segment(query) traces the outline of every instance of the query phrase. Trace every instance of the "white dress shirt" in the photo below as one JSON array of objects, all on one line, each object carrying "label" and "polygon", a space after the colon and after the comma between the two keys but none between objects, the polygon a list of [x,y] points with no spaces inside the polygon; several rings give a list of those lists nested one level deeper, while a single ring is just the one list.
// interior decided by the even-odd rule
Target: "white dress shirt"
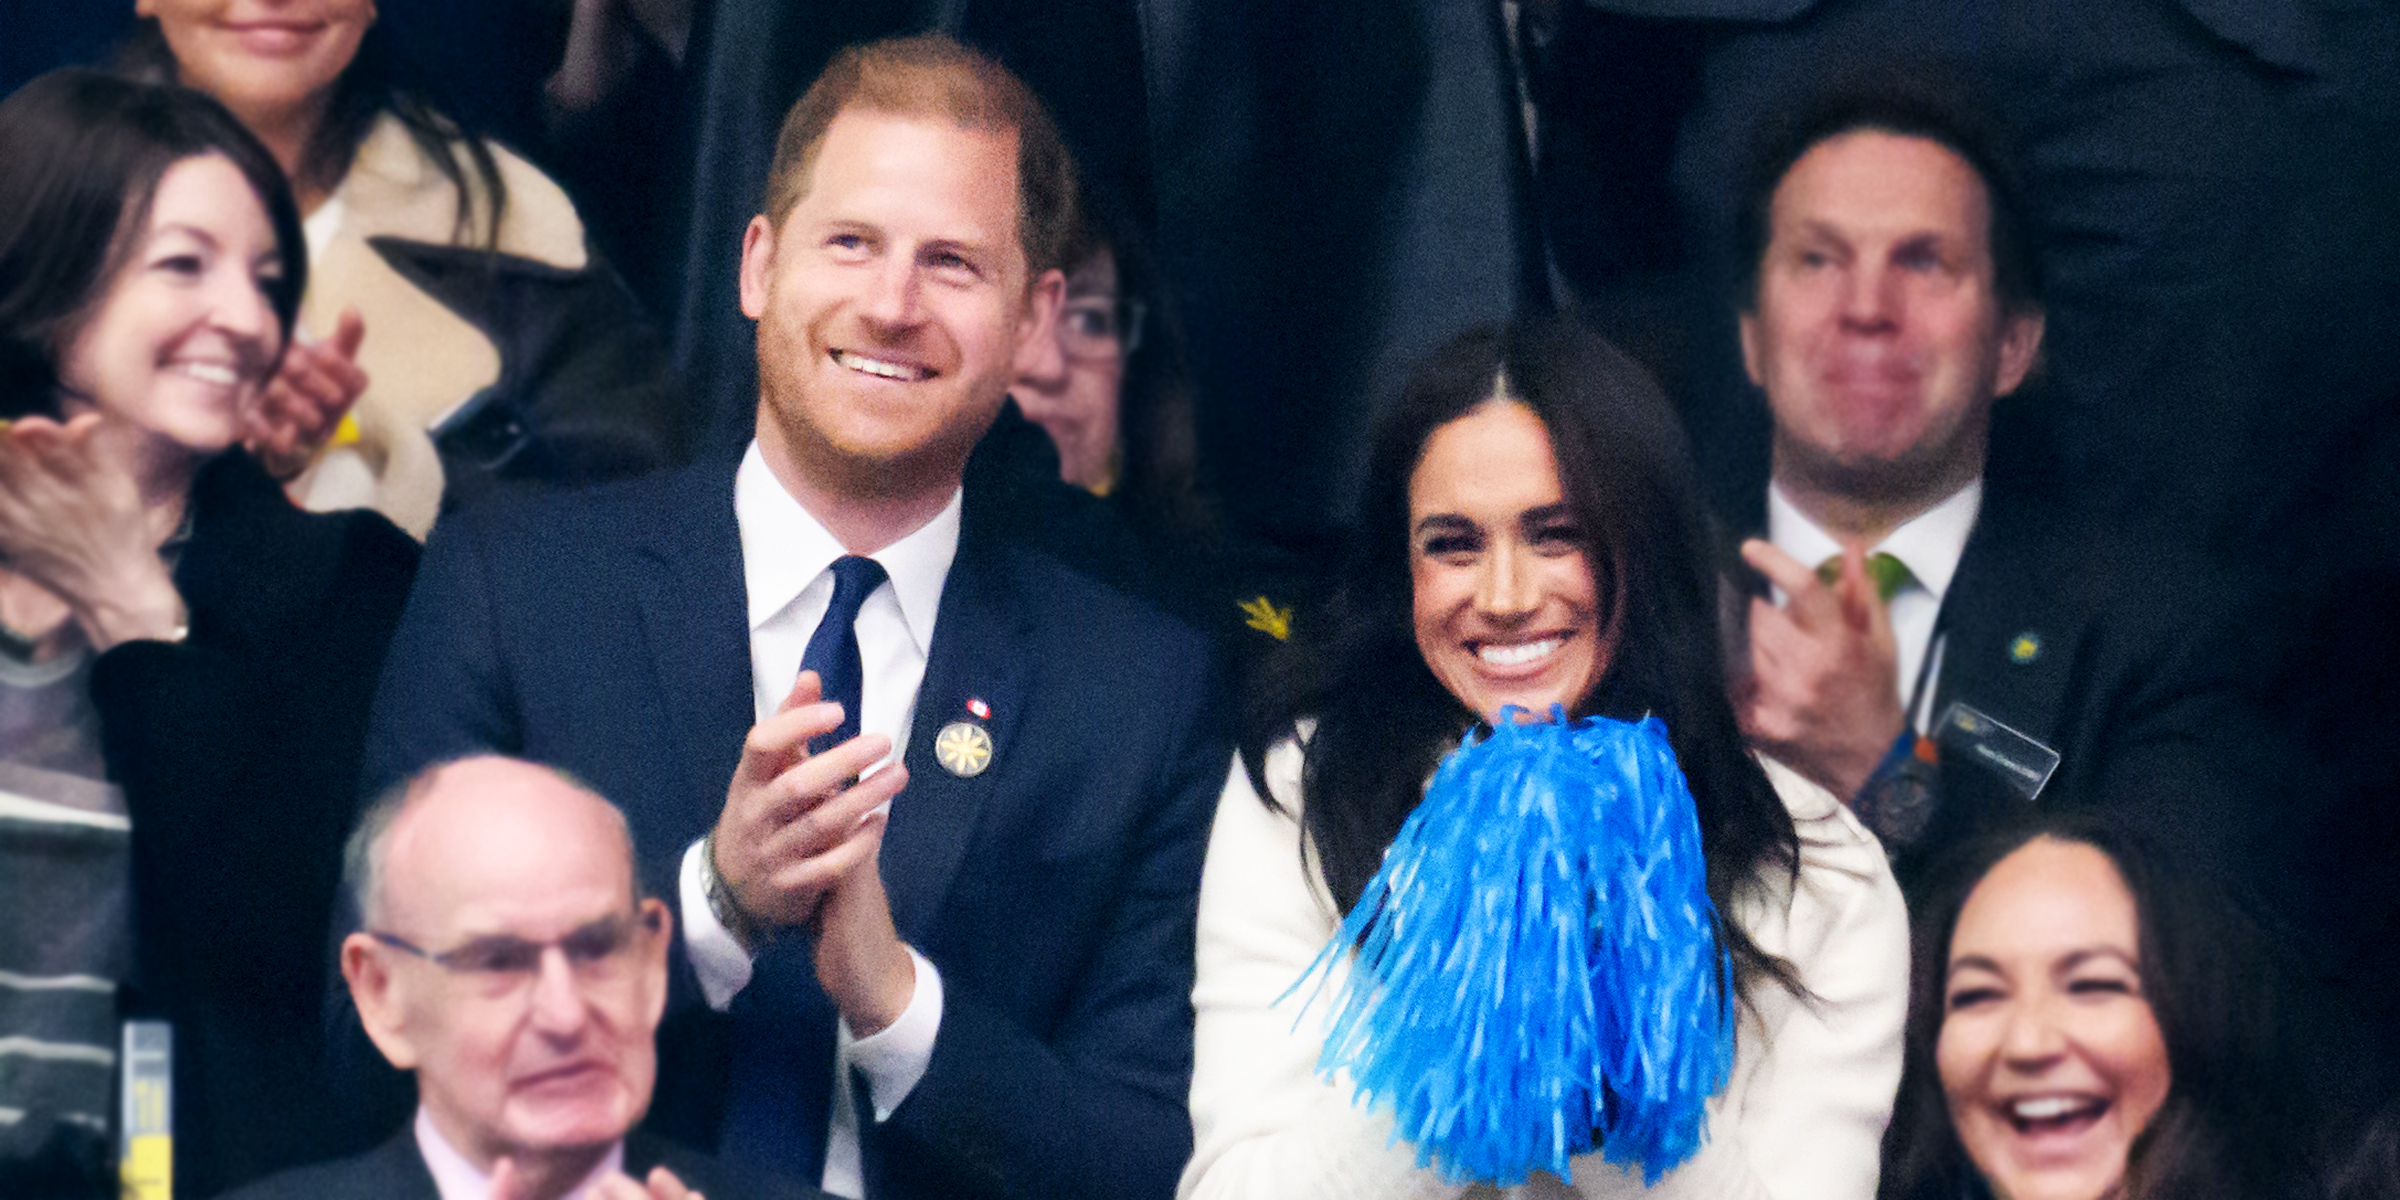
[{"label": "white dress shirt", "polygon": [[[414,1135],[421,1157],[434,1181],[441,1200],[490,1200],[492,1179],[443,1137],[424,1108],[420,1106],[414,1122]],[[594,1195],[600,1181],[623,1170],[623,1143],[620,1139],[588,1175],[562,1195],[561,1200],[583,1200]]]},{"label": "white dress shirt", "polygon": [[[1895,687],[1903,703],[1912,705],[1910,720],[1920,732],[1930,728],[1930,710],[1940,667],[1940,648],[1932,644],[1939,611],[1981,507],[1982,482],[1979,478],[1925,512],[1901,524],[1867,553],[1890,553],[1907,567],[1914,579],[1896,591],[1888,606],[1897,648]],[[1768,541],[1811,569],[1843,552],[1842,544],[1807,517],[1776,483],[1769,484]],[[1922,670],[1925,686],[1916,687]]]},{"label": "white dress shirt", "polygon": [[[743,553],[756,717],[762,721],[776,713],[797,681],[806,647],[831,604],[833,562],[848,553],[824,526],[784,490],[753,440],[736,474],[735,514]],[[963,497],[955,493],[944,509],[919,529],[870,556],[888,576],[866,598],[854,623],[862,664],[860,731],[889,737],[893,754],[877,770],[903,757],[946,577],[958,545]],[[931,1057],[943,1005],[939,972],[911,947],[916,984],[907,1008],[892,1025],[863,1039],[853,1037],[844,1021],[838,1030],[823,1190],[852,1198],[863,1196],[858,1124],[847,1080],[851,1066],[865,1075],[878,1121],[888,1118],[923,1076]],[[701,874],[702,841],[686,849],[679,880],[687,949],[708,1004],[722,1011],[750,980],[753,960],[710,911]]]}]

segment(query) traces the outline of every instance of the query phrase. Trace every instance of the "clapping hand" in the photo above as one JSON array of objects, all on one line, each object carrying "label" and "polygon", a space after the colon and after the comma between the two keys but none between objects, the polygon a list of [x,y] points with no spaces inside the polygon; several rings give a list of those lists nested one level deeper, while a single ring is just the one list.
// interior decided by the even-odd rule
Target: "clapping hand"
[{"label": "clapping hand", "polygon": [[[663,1165],[651,1169],[645,1180],[638,1182],[620,1172],[613,1172],[600,1179],[592,1194],[599,1200],[706,1200],[702,1193],[688,1187]],[[502,1157],[494,1168],[489,1195],[492,1200],[538,1200],[542,1192],[528,1177],[531,1172],[520,1168],[515,1157]],[[556,1180],[557,1185],[570,1187],[581,1180]]]},{"label": "clapping hand", "polygon": [[1812,570],[1765,541],[1752,539],[1741,546],[1744,559],[1786,594],[1786,604],[1779,608],[1764,598],[1753,598],[1749,614],[1750,675],[1735,691],[1736,708],[1744,733],[1758,748],[1846,800],[1855,796],[1907,724],[1895,684],[1897,649],[1888,611],[1868,573],[1862,544],[1847,544],[1838,578],[1829,586]]},{"label": "clapping hand", "polygon": [[748,737],[714,836],[715,869],[742,908],[764,930],[808,925],[827,892],[862,863],[873,864],[885,821],[875,810],[892,799],[906,782],[906,769],[897,762],[861,780],[860,775],[890,754],[890,738],[867,733],[813,755],[806,749],[810,739],[837,730],[843,717],[840,705],[821,701],[821,686],[815,672],[803,672],[777,713],[754,727]]},{"label": "clapping hand", "polygon": [[714,838],[717,871],[744,911],[767,927],[811,926],[816,935],[815,960],[820,981],[858,1037],[878,1031],[897,1019],[913,995],[914,965],[896,932],[882,885],[877,857],[886,818],[879,810],[905,786],[908,772],[896,761],[862,780],[861,775],[891,753],[889,738],[867,733],[813,755],[806,749],[811,738],[837,730],[843,717],[839,704],[823,702],[817,673],[804,671],[777,713],[751,730]]},{"label": "clapping hand", "polygon": [[363,319],[354,307],[342,312],[331,339],[316,344],[296,340],[287,348],[276,375],[267,383],[244,445],[274,479],[287,481],[303,472],[368,386],[368,376],[355,360],[364,335]]},{"label": "clapping hand", "polygon": [[178,508],[145,506],[134,472],[137,433],[96,413],[84,413],[62,424],[40,416],[15,420],[0,437],[0,556],[8,569],[41,585],[64,601],[97,651],[137,638],[172,639],[184,624],[183,602],[157,549],[167,531],[158,526],[182,511]]}]

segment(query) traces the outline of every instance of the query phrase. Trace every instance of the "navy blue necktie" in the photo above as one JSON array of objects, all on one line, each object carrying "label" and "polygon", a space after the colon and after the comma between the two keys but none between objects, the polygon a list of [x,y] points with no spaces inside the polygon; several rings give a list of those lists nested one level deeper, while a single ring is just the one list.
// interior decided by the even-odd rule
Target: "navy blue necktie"
[{"label": "navy blue necktie", "polygon": [[833,562],[834,590],[827,612],[806,646],[801,668],[819,673],[823,698],[843,705],[842,724],[833,732],[811,740],[810,753],[819,753],[855,737],[860,730],[863,665],[854,623],[865,600],[887,577],[883,567],[869,558],[846,555]]}]

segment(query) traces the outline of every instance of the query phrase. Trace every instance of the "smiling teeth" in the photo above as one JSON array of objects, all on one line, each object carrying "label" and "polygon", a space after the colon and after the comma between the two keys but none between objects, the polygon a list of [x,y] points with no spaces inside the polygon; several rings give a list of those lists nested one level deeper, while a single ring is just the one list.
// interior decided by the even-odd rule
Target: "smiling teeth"
[{"label": "smiling teeth", "polygon": [[1485,644],[1477,648],[1478,656],[1485,662],[1499,666],[1510,666],[1519,665],[1543,658],[1557,650],[1563,642],[1562,638],[1553,637],[1534,642],[1511,645],[1499,645]]},{"label": "smiling teeth", "polygon": [[2017,1102],[2011,1106],[2012,1114],[2020,1120],[2033,1121],[2054,1119],[2080,1110],[2088,1106],[2090,1102],[2084,1099],[2063,1097],[2045,1097]]},{"label": "smiling teeth", "polygon": [[179,364],[176,369],[179,373],[203,382],[225,386],[230,386],[239,382],[240,376],[231,366],[217,363],[192,362]]},{"label": "smiling teeth", "polygon": [[833,356],[837,363],[852,370],[901,381],[917,381],[930,377],[931,372],[923,368],[871,358],[843,351],[834,351]]}]

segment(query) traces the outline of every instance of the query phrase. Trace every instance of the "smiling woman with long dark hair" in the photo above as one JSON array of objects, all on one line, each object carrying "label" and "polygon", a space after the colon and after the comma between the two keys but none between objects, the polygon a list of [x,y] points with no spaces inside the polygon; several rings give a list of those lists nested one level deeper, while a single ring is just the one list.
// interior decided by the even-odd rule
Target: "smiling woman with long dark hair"
[{"label": "smiling woman with long dark hair", "polygon": [[[1828,794],[1745,749],[1725,691],[1706,529],[1677,426],[1655,384],[1619,350],[1572,326],[1542,325],[1470,332],[1422,364],[1378,434],[1356,534],[1314,662],[1263,702],[1219,808],[1200,899],[1194,1113],[1197,1152],[1182,1181],[1184,1197],[1453,1196],[1467,1185],[1457,1171],[1426,1169],[1425,1147],[1394,1143],[1394,1117],[1353,1097],[1348,1078],[1316,1076],[1321,1058],[1383,1037],[1375,1028],[1329,1043],[1328,1015],[1297,983],[1362,905],[1406,898],[1379,880],[1462,736],[1551,713],[1661,727],[1687,792],[1664,810],[1696,827],[1705,893],[1684,902],[1708,910],[1731,984],[1732,1067],[1705,1107],[1705,1147],[1673,1163],[1641,1162],[1665,1195],[1868,1196],[1897,1071],[1904,984],[1904,911],[1880,848]],[[1605,1142],[1571,1163],[1575,1195],[1639,1193],[1645,1177]],[[1478,987],[1452,1001],[1454,1027],[1433,1039],[1473,1044],[1508,997]],[[1566,1194],[1556,1173],[1496,1175],[1532,1195]],[[1376,935],[1334,969],[1360,971]],[[1598,794],[1559,793],[1567,804],[1613,804]],[[1535,1025],[1574,1021],[1571,1011],[1532,1015]]]},{"label": "smiling woman with long dark hair", "polygon": [[[1,843],[0,879],[42,881],[0,908],[0,968],[45,1002],[0,1010],[38,1022],[87,1005],[57,1026],[0,1032],[66,1044],[57,1074],[0,1072],[0,1107],[31,1109],[69,1129],[106,1129],[117,999],[91,980],[123,981],[125,1013],[173,1022],[175,1186],[202,1195],[319,1153],[324,941],[371,689],[414,570],[416,545],[377,515],[300,513],[239,446],[255,427],[309,274],[295,209],[278,164],[229,112],[200,92],[69,69],[38,78],[0,104],[0,413],[11,422],[0,436],[0,767],[18,834],[31,811],[59,833]],[[124,885],[130,827],[131,914]]]}]

